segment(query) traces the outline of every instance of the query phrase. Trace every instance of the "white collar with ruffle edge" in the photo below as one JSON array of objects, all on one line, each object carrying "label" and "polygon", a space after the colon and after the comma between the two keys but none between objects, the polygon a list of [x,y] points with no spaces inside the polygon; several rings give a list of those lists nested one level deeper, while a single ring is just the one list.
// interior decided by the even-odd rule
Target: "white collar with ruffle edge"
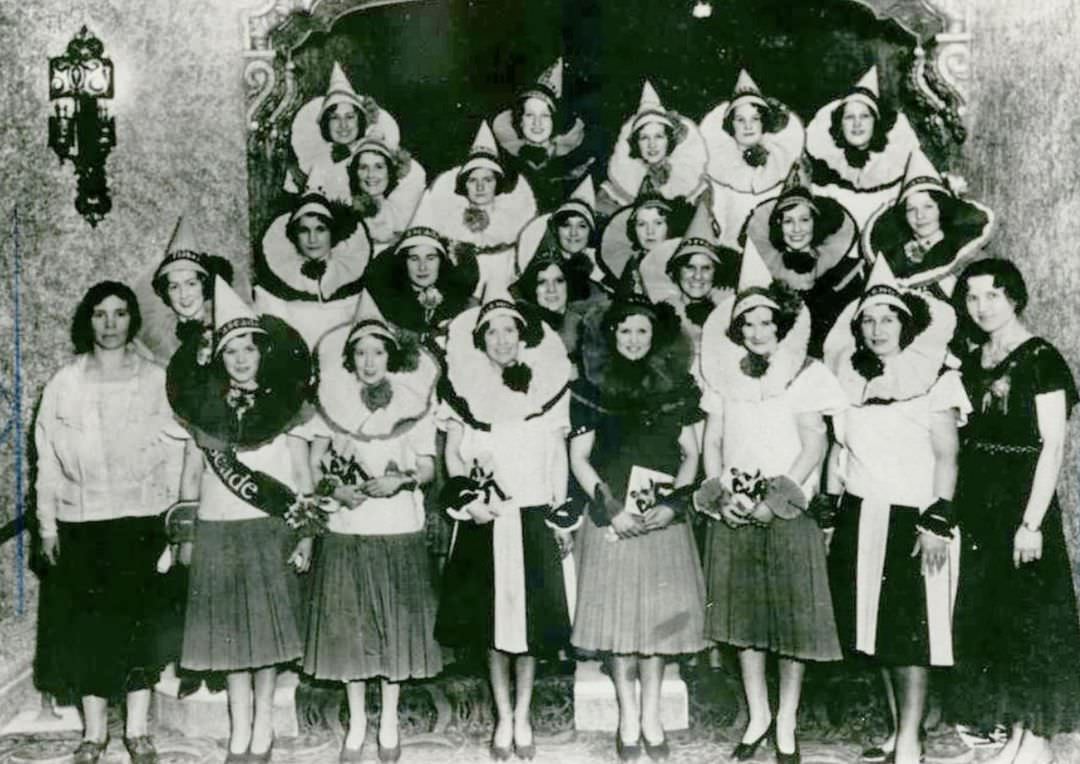
[{"label": "white collar with ruffle edge", "polygon": [[875,191],[898,182],[902,180],[910,154],[919,148],[919,140],[905,115],[898,112],[896,121],[887,136],[884,151],[872,153],[866,165],[861,168],[854,168],[847,162],[843,148],[836,144],[830,133],[832,110],[842,103],[838,98],[819,109],[807,127],[806,136],[806,152],[813,158],[824,162],[844,180],[858,191]]},{"label": "white collar with ruffle edge", "polygon": [[309,278],[302,273],[301,268],[305,260],[285,234],[290,215],[286,213],[275,219],[263,237],[262,250],[267,267],[284,283],[291,288],[316,297],[323,302],[343,287],[355,282],[362,277],[371,255],[371,246],[364,226],[359,226],[352,236],[334,246],[327,260],[327,270],[319,281]]},{"label": "white collar with ruffle edge", "polygon": [[758,167],[751,167],[744,159],[743,150],[729,133],[723,129],[723,121],[730,102],[723,102],[707,114],[701,121],[701,131],[708,153],[707,173],[717,183],[738,192],[758,194],[766,192],[782,184],[794,163],[802,154],[805,142],[805,129],[796,115],[789,110],[787,124],[778,133],[764,133],[760,143],[769,151],[766,163]]},{"label": "white collar with ruffle edge", "polygon": [[[509,154],[513,156],[518,156],[523,146],[532,144],[520,136],[512,121],[512,110],[507,109],[497,115],[492,124],[492,131],[500,147]],[[560,134],[553,136],[548,145],[543,147],[550,157],[559,157],[567,155],[576,149],[583,143],[585,131],[583,120],[576,118],[574,122],[569,129]]]},{"label": "white collar with ruffle edge", "polygon": [[[669,155],[670,176],[666,182],[658,187],[657,191],[667,199],[694,197],[703,184],[702,178],[708,159],[706,145],[698,128],[689,118],[678,115],[686,134]],[[646,163],[630,156],[630,137],[634,120],[632,116],[622,126],[608,165],[608,180],[606,185],[613,198],[622,205],[631,204],[648,171]]]}]

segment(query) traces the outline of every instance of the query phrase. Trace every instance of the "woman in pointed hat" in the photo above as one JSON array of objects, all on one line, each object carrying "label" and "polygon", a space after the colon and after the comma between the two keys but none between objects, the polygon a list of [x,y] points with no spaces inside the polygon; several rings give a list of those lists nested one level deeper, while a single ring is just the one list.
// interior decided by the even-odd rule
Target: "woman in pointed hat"
[{"label": "woman in pointed hat", "polygon": [[603,214],[609,214],[633,202],[635,193],[646,177],[650,178],[657,192],[666,199],[694,200],[704,187],[702,179],[707,161],[707,150],[699,129],[691,120],[664,107],[652,83],[645,81],[637,110],[623,125],[608,163],[607,179],[601,186],[599,208]]},{"label": "woman in pointed hat", "polygon": [[[703,450],[706,480],[697,496],[696,507],[712,518],[707,531],[705,565],[708,598],[705,637],[737,648],[750,722],[732,755],[735,760],[749,759],[764,740],[775,732],[777,759],[783,764],[800,761],[795,727],[806,661],[835,661],[841,657],[828,589],[824,534],[804,509],[817,488],[827,444],[825,417],[844,409],[845,399],[833,375],[820,363],[805,357],[811,319],[797,295],[772,279],[751,242],[746,243],[737,293],[715,310],[703,326],[701,372],[706,384],[703,406],[708,413]],[[779,706],[773,715],[766,683],[767,655],[778,656],[780,679]]]},{"label": "woman in pointed hat", "polygon": [[310,372],[309,352],[300,334],[275,316],[256,316],[220,278],[215,281],[215,341],[211,363],[199,365],[196,347],[183,345],[170,362],[167,376],[169,400],[175,413],[195,435],[186,448],[181,485],[181,501],[198,501],[181,664],[184,669],[225,672],[231,722],[228,761],[269,761],[273,743],[272,709],[277,667],[302,657],[299,582],[288,566],[305,571],[311,562],[311,538],[297,542],[286,520],[312,487],[306,442],[289,434],[305,398]]},{"label": "woman in pointed hat", "polygon": [[540,210],[550,210],[563,200],[568,190],[581,181],[595,158],[583,156],[581,148],[585,137],[585,127],[581,118],[569,112],[563,100],[564,61],[560,57],[532,83],[517,96],[514,106],[498,114],[492,122],[492,130],[499,145],[510,158],[513,169],[526,177],[535,195]]},{"label": "woman in pointed hat", "polygon": [[381,312],[392,326],[416,335],[422,344],[441,350],[449,322],[463,311],[476,305],[472,295],[480,278],[476,257],[450,249],[445,239],[434,229],[414,225],[406,230],[394,249],[385,251],[373,260],[365,278],[366,287]]},{"label": "woman in pointed hat", "polygon": [[505,291],[514,277],[514,251],[517,238],[525,224],[536,216],[536,202],[526,177],[510,175],[500,158],[495,140],[487,122],[482,122],[465,163],[440,175],[423,197],[412,224],[433,229],[447,241],[455,259],[471,256],[477,259],[480,275],[474,295],[478,297],[487,290]]},{"label": "woman in pointed hat", "polygon": [[865,754],[867,758],[915,764],[921,760],[921,728],[926,706],[930,666],[953,666],[952,616],[961,551],[952,508],[957,471],[958,430],[971,408],[957,372],[943,367],[956,320],[949,304],[900,288],[885,259],[879,256],[861,297],[841,316],[843,341],[832,346],[828,361],[848,399],[849,407],[834,418],[835,444],[829,458],[825,493],[815,497],[815,514],[835,529],[829,552],[829,573],[839,634],[845,651],[869,655],[881,667],[893,718],[893,734]]},{"label": "woman in pointed hat", "polygon": [[[571,610],[564,582],[562,556],[569,552],[570,534],[550,520],[566,500],[568,477],[565,438],[569,430],[569,363],[560,337],[503,293],[487,293],[483,306],[463,312],[450,324],[440,418],[446,431],[445,461],[451,480],[443,494],[444,506],[457,523],[445,572],[435,634],[442,644],[457,647],[488,647],[490,678],[498,716],[490,750],[495,759],[508,759],[512,747],[520,758],[532,758],[535,752],[530,707],[537,654],[555,654],[569,644]],[[516,690],[511,698],[511,663]]]},{"label": "woman in pointed hat", "polygon": [[877,66],[872,66],[846,94],[820,108],[807,127],[806,151],[811,161],[813,180],[823,194],[836,198],[851,212],[861,230],[874,210],[895,200],[909,154],[919,148],[919,140],[906,117],[881,98]]},{"label": "woman in pointed hat", "polygon": [[334,199],[349,199],[348,163],[365,137],[377,139],[393,147],[400,143],[400,132],[396,120],[369,96],[357,93],[338,62],[334,62],[326,95],[312,98],[297,111],[291,126],[290,141],[293,157],[285,182],[285,191],[294,194],[312,190]]},{"label": "woman in pointed hat", "polygon": [[712,196],[713,211],[732,244],[751,209],[765,198],[775,195],[790,167],[802,154],[805,137],[801,121],[785,106],[774,99],[766,98],[745,68],[739,73],[731,99],[720,104],[702,118],[701,127],[709,158],[707,168]]},{"label": "woman in pointed hat", "polygon": [[605,283],[617,285],[630,274],[639,279],[641,263],[648,253],[666,241],[679,237],[686,227],[692,210],[683,200],[669,200],[659,193],[650,178],[645,177],[632,204],[618,211],[608,219],[601,238],[599,265],[606,273]]},{"label": "woman in pointed hat", "polygon": [[371,241],[374,255],[395,244],[412,219],[426,186],[427,176],[425,170],[408,152],[391,142],[381,138],[369,136],[359,141],[347,168],[350,200],[354,208],[361,216]]},{"label": "woman in pointed hat", "polygon": [[1007,260],[990,258],[970,263],[959,277],[952,299],[965,334],[978,340],[973,350],[962,355],[961,375],[973,409],[961,440],[955,500],[963,547],[955,627],[958,660],[951,687],[950,717],[965,724],[987,727],[1003,722],[1011,726],[1009,742],[991,759],[1000,762],[1046,762],[1054,759],[1048,740],[1057,733],[1072,732],[1080,715],[1080,697],[1075,688],[1080,671],[1080,633],[1070,559],[1065,539],[1063,508],[1055,493],[1065,454],[1069,415],[1079,398],[1069,365],[1052,343],[1031,333],[1022,317],[1029,295],[1019,268]]},{"label": "woman in pointed hat", "polygon": [[869,220],[863,232],[862,241],[864,256],[869,258],[871,253],[883,253],[901,285],[925,287],[939,283],[944,294],[950,293],[955,277],[969,261],[979,257],[993,230],[994,216],[989,209],[975,201],[962,198],[947,184],[927,157],[919,150],[909,157],[899,197],[894,204],[880,209]]},{"label": "woman in pointed hat", "polygon": [[380,761],[395,761],[401,753],[397,709],[402,681],[435,677],[443,663],[433,635],[436,605],[424,530],[425,518],[422,488],[434,479],[436,442],[432,394],[439,369],[430,354],[393,329],[365,294],[354,322],[328,331],[317,347],[319,373],[316,400],[320,414],[308,427],[317,493],[338,508],[328,518],[328,534],[320,539],[313,577],[302,670],[316,679],[345,682],[350,724],[339,760],[359,761],[366,729],[365,682],[378,678],[381,696],[378,747]]},{"label": "woman in pointed hat", "polygon": [[[579,490],[588,500],[588,516],[581,534],[578,598],[572,641],[576,648],[603,654],[608,662],[619,706],[619,722],[615,741],[620,760],[639,756],[642,739],[651,758],[662,758],[670,753],[660,718],[660,691],[665,661],[703,649],[704,587],[699,557],[686,517],[690,487],[697,473],[699,449],[693,426],[701,420],[699,389],[688,372],[691,351],[670,305],[653,303],[643,294],[634,291],[628,279],[608,307],[596,306],[583,325],[582,374],[573,387],[570,465]],[[641,677],[640,705],[635,680]]]},{"label": "woman in pointed hat", "polygon": [[365,227],[354,210],[344,203],[330,200],[319,194],[304,194],[291,211],[276,218],[268,228],[256,253],[254,268],[255,307],[260,312],[277,316],[295,327],[311,348],[327,330],[350,320],[355,312],[364,274],[371,255],[371,244]]},{"label": "woman in pointed hat", "polygon": [[740,254],[734,250],[719,244],[718,226],[706,201],[700,198],[694,215],[684,237],[663,242],[645,254],[641,263],[640,272],[646,293],[653,302],[665,302],[673,306],[680,319],[680,323],[694,350],[690,370],[696,376],[699,372],[698,360],[700,353],[701,329],[709,315],[724,298],[731,294],[737,279]]},{"label": "woman in pointed hat", "polygon": [[83,738],[75,752],[75,762],[98,762],[108,746],[107,704],[112,697],[125,697],[124,744],[135,764],[152,764],[158,760],[146,725],[152,690],[168,657],[160,655],[158,642],[168,603],[154,565],[166,541],[163,513],[173,500],[175,464],[179,453],[169,441],[173,422],[166,397],[164,370],[138,353],[132,343],[140,328],[140,307],[130,287],[106,280],[89,288],[75,312],[70,331],[77,358],[60,369],[46,384],[35,419],[37,517],[43,553],[50,569],[42,584],[35,672],[36,686],[68,702],[80,702],[84,725]]},{"label": "woman in pointed hat", "polygon": [[811,334],[808,352],[811,357],[821,358],[825,339],[841,311],[860,295],[868,267],[858,255],[857,242],[859,232],[851,215],[836,199],[815,194],[802,176],[798,163],[792,165],[780,196],[763,202],[750,215],[741,236],[743,241],[751,240],[774,278],[799,293],[810,312]]}]

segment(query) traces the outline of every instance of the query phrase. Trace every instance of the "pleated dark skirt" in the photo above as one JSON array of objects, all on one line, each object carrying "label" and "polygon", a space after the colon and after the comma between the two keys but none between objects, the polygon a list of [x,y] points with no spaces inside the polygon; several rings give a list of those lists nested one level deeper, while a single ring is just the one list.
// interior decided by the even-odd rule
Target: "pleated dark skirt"
[{"label": "pleated dark skirt", "polygon": [[[493,522],[481,525],[459,521],[453,548],[444,570],[435,631],[435,636],[441,644],[451,647],[495,647],[495,569],[493,545]],[[525,574],[526,641],[529,655],[552,654],[569,645],[570,621],[563,578],[561,556],[552,531],[544,522],[544,512],[539,508],[520,508]]]},{"label": "pleated dark skirt", "polygon": [[380,677],[395,681],[433,677],[442,670],[441,652],[434,638],[436,603],[424,531],[408,534],[371,536],[328,534],[320,540],[313,573],[311,607],[307,627],[303,671],[319,679],[346,681]]},{"label": "pleated dark skirt", "polygon": [[746,526],[734,529],[719,521],[712,521],[707,534],[705,568],[708,593],[705,634],[710,639],[737,647],[764,650],[799,660],[832,661],[841,658],[828,579],[824,538],[818,525],[806,515],[790,520],[775,519],[765,528]]},{"label": "pleated dark skirt", "polygon": [[85,695],[115,698],[127,692],[151,688],[157,682],[165,659],[159,646],[165,601],[155,563],[167,544],[162,517],[149,516],[80,523],[58,522],[60,551],[57,565],[48,571],[42,586],[35,672],[36,685],[70,703]]},{"label": "pleated dark skirt", "polygon": [[281,520],[267,517],[241,521],[198,521],[196,526],[189,584],[181,663],[183,668],[196,671],[238,671],[288,663],[301,657],[303,643],[300,617],[300,580],[286,562],[296,540]]},{"label": "pleated dark skirt", "polygon": [[673,655],[698,652],[706,646],[703,634],[705,589],[699,557],[690,526],[681,522],[639,537],[611,541],[608,527],[598,527],[588,517],[580,534],[581,548],[577,603],[572,643],[581,650],[618,654]]}]

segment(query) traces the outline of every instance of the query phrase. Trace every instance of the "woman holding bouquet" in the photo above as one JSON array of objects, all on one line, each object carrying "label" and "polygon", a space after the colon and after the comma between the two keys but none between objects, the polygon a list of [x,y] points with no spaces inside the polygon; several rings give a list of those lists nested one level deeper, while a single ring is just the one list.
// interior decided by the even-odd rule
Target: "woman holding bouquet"
[{"label": "woman holding bouquet", "polygon": [[[446,356],[447,378],[441,392],[444,403],[440,417],[446,430],[445,466],[452,479],[443,493],[452,517],[458,521],[444,577],[435,635],[442,644],[457,647],[487,646],[497,721],[491,744],[493,759],[508,759],[512,748],[520,759],[535,756],[530,708],[537,653],[554,654],[569,643],[570,623],[561,556],[569,551],[570,534],[554,521],[566,498],[568,476],[565,441],[569,426],[567,385],[571,369],[562,341],[556,333],[503,293],[491,291],[481,307],[464,311],[450,325]],[[516,692],[511,696],[511,663]]]},{"label": "woman holding bouquet", "polygon": [[[608,655],[620,711],[615,746],[621,760],[638,757],[642,740],[651,758],[666,757],[669,750],[660,718],[660,694],[665,658],[703,650],[704,588],[699,558],[689,525],[684,522],[689,487],[697,471],[699,451],[693,425],[701,419],[698,388],[688,373],[691,351],[672,306],[652,303],[645,296],[622,289],[608,309],[599,306],[584,320],[581,377],[575,384],[569,461],[577,484],[592,501],[582,534],[578,600],[572,641],[575,647]],[[640,703],[634,685],[641,678]]]},{"label": "woman holding bouquet", "polygon": [[[800,761],[795,729],[805,661],[837,661],[841,655],[834,622],[827,577],[824,536],[815,521],[803,513],[817,485],[827,442],[824,416],[844,408],[844,395],[835,379],[821,363],[805,358],[810,330],[810,315],[796,295],[773,281],[751,241],[747,242],[737,294],[714,311],[703,327],[702,373],[707,386],[703,406],[708,413],[704,443],[705,485],[721,494],[708,501],[699,493],[698,506],[717,518],[710,524],[706,541],[705,566],[709,600],[705,636],[737,648],[750,717],[742,739],[732,754],[735,760],[747,760],[774,730],[778,762],[785,764]],[[765,672],[767,654],[779,656],[780,678],[779,704],[775,717],[770,709]]]},{"label": "woman holding bouquet", "polygon": [[219,277],[214,294],[215,341],[211,363],[199,365],[197,343],[185,343],[170,362],[167,379],[169,399],[175,413],[194,433],[186,448],[181,486],[181,501],[199,501],[187,601],[181,666],[190,670],[226,672],[231,725],[227,761],[269,761],[273,744],[273,697],[278,665],[292,662],[302,655],[298,581],[288,564],[303,572],[310,563],[310,538],[298,543],[283,517],[300,504],[297,494],[311,492],[306,443],[287,433],[301,405],[310,370],[308,350],[298,332],[272,316],[257,317]]},{"label": "woman holding bouquet", "polygon": [[355,323],[332,330],[320,341],[317,403],[322,416],[312,421],[311,464],[319,483],[316,491],[339,509],[328,516],[328,534],[321,539],[315,565],[303,670],[318,679],[345,682],[350,724],[339,760],[359,761],[366,730],[365,681],[378,678],[382,690],[377,753],[380,761],[396,761],[401,753],[397,712],[401,681],[432,677],[442,669],[441,656],[433,635],[436,601],[425,542],[422,487],[434,478],[435,430],[431,403],[437,368],[434,360],[391,328],[365,295]]}]

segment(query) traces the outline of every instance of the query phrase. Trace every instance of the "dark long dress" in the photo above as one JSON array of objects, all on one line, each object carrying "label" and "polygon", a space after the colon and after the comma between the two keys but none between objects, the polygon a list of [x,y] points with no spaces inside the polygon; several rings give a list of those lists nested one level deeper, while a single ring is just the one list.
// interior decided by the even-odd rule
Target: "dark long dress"
[{"label": "dark long dress", "polygon": [[955,503],[962,531],[963,546],[955,625],[957,664],[951,709],[957,720],[982,726],[1020,722],[1040,736],[1075,730],[1080,722],[1080,630],[1060,507],[1055,496],[1042,522],[1043,550],[1041,560],[1013,567],[1013,537],[1022,521],[1041,448],[1035,401],[1036,395],[1063,390],[1068,410],[1078,401],[1071,373],[1058,351],[1042,338],[1031,338],[1012,351],[999,365],[983,370],[978,351],[966,358],[962,370],[966,391],[975,410],[963,432]]}]

